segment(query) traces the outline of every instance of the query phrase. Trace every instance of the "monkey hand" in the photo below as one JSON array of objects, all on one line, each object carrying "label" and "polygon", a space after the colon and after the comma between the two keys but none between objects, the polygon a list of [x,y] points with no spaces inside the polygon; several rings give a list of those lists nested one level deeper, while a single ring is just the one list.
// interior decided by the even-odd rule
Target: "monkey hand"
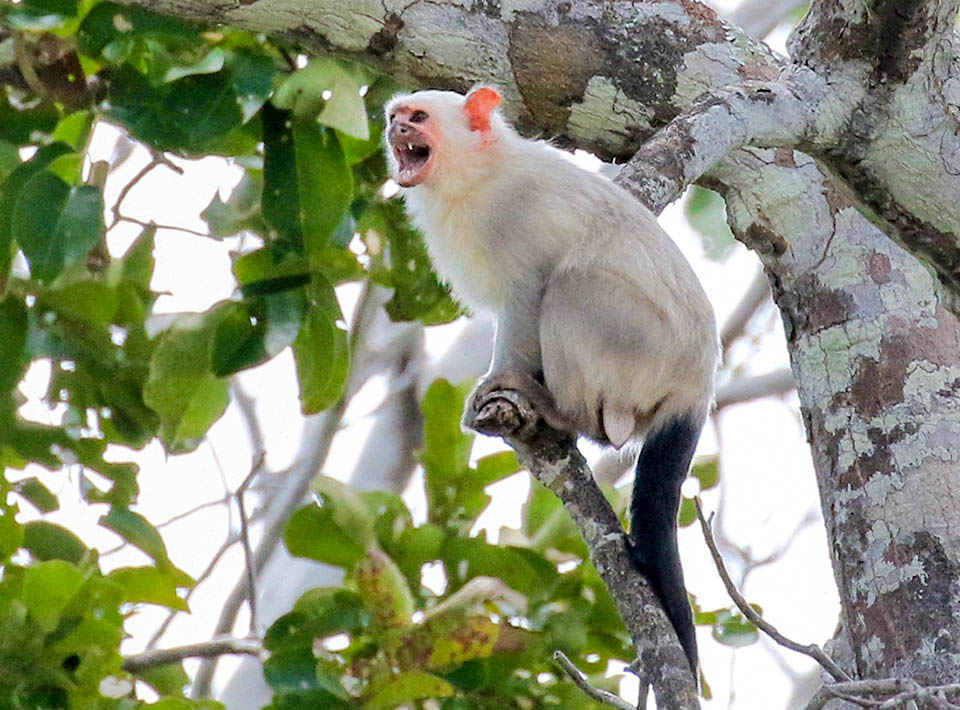
[{"label": "monkey hand", "polygon": [[479,384],[469,398],[464,416],[463,425],[484,433],[504,434],[503,429],[518,429],[524,424],[521,412],[517,411],[513,414],[503,411],[505,407],[517,407],[512,397],[505,397],[505,392],[515,392],[525,400],[533,410],[534,418],[542,419],[548,426],[561,431],[570,431],[574,429],[557,407],[552,395],[542,384],[529,374],[518,369],[508,369],[491,374]]}]

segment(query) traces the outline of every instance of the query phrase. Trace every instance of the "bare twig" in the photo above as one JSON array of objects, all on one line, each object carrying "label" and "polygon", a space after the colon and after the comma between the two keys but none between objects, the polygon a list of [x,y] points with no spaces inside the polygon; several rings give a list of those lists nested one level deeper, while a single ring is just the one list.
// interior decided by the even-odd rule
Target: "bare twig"
[{"label": "bare twig", "polygon": [[209,233],[203,232],[189,228],[175,225],[161,224],[152,221],[148,222],[125,215],[119,215],[118,220],[135,224],[143,228],[153,227],[159,229],[177,231],[209,239],[216,240],[214,236]]},{"label": "bare twig", "polygon": [[590,698],[602,704],[621,710],[638,710],[635,706],[612,693],[592,686],[586,678],[566,655],[561,650],[554,650],[553,657],[570,679]]},{"label": "bare twig", "polygon": [[829,673],[837,680],[849,681],[851,677],[815,644],[802,645],[784,636],[772,625],[763,619],[738,591],[727,570],[711,533],[710,524],[704,516],[699,498],[694,499],[703,535],[722,581],[729,595],[743,615],[759,629],[768,635],[780,645],[813,658]]},{"label": "bare twig", "polygon": [[[194,585],[187,590],[184,596],[184,601],[189,601],[194,592],[202,582],[209,578],[219,562],[228,550],[239,541],[239,533],[232,533],[224,542],[208,563],[206,567],[196,579]],[[173,609],[169,611],[166,617],[148,641],[146,648],[151,650],[163,635],[166,631],[173,619],[181,611]]]},{"label": "bare twig", "polygon": [[248,522],[244,504],[244,495],[248,487],[253,480],[262,470],[266,452],[261,451],[250,472],[238,488],[235,495],[238,507],[240,526],[240,537],[244,554],[246,575],[248,591],[248,604],[250,611],[250,633],[255,634],[259,632],[257,615],[256,594],[256,572],[253,566],[253,556],[250,544]]},{"label": "bare twig", "polygon": [[120,191],[111,209],[113,219],[108,229],[112,229],[121,219],[120,208],[122,203],[133,188],[150,172],[156,167],[164,163],[158,159],[153,159],[137,172],[131,180],[126,183]]},{"label": "bare twig", "polygon": [[123,662],[123,669],[131,673],[139,673],[154,668],[179,662],[187,658],[200,657],[207,658],[218,657],[222,655],[250,655],[259,656],[263,651],[262,641],[256,638],[245,638],[219,637],[208,641],[172,648],[148,651],[126,657]]}]

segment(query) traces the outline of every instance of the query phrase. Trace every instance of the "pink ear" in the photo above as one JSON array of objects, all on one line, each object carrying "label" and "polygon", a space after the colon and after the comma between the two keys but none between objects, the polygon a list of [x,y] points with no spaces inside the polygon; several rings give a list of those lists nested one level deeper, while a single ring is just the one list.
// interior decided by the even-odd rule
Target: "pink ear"
[{"label": "pink ear", "polygon": [[492,112],[503,101],[501,95],[494,89],[487,87],[482,87],[471,91],[467,96],[465,109],[469,119],[469,127],[471,131],[488,131],[490,127],[490,116]]}]

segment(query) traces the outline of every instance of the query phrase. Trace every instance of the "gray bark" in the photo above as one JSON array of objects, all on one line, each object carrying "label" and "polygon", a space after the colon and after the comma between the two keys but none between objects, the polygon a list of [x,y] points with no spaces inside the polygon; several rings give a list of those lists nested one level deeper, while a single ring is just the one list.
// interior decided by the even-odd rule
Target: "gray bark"
[{"label": "gray bark", "polygon": [[309,51],[359,60],[417,84],[463,89],[480,80],[503,86],[507,112],[524,132],[546,134],[609,158],[627,159],[660,129],[666,128],[620,178],[655,209],[672,199],[683,184],[697,178],[726,195],[732,228],[762,258],[785,322],[791,359],[814,458],[843,611],[842,639],[852,650],[851,672],[860,677],[911,676],[926,684],[960,676],[960,478],[956,475],[960,426],[960,325],[956,317],[960,276],[960,81],[953,26],[957,2],[908,0],[817,0],[791,41],[791,61],[779,58],[693,0],[462,2],[458,0],[270,0],[228,5],[212,0],[141,0],[157,10],[269,32],[300,43]]}]

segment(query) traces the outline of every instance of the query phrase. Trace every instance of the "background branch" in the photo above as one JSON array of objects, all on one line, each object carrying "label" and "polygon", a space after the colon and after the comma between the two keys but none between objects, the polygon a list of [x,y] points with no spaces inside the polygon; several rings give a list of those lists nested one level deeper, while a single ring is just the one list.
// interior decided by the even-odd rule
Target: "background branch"
[{"label": "background branch", "polygon": [[219,637],[212,640],[168,649],[152,650],[126,657],[123,663],[124,670],[131,673],[140,673],[157,667],[179,662],[187,658],[197,657],[208,658],[218,657],[224,655],[250,655],[259,656],[263,651],[261,640],[254,638],[243,638]]}]

